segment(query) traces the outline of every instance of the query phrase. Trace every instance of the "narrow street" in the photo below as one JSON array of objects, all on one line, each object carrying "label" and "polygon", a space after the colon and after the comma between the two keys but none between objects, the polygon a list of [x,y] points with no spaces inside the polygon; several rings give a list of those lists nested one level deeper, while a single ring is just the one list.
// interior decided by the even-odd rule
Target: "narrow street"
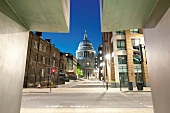
[{"label": "narrow street", "polygon": [[66,85],[59,86],[59,88],[52,88],[52,92],[50,92],[49,88],[35,89],[23,89],[22,99],[21,112],[22,113],[153,113],[151,94],[151,92],[149,91],[145,91],[145,90],[140,92],[136,91],[130,92],[125,89],[121,92],[120,93],[119,88],[110,88],[107,92],[103,85],[103,83],[95,80],[83,80],[85,79],[81,80],[72,81],[69,83],[64,84]]}]

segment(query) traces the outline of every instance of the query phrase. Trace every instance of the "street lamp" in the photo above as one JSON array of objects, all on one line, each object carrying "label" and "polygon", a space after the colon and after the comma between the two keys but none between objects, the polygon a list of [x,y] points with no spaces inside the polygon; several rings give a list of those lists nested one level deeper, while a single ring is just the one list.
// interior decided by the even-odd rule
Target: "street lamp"
[{"label": "street lamp", "polygon": [[105,78],[106,82],[106,90],[108,90],[108,81],[107,68],[107,61],[110,60],[110,54],[106,54],[105,58],[106,56],[105,60],[106,68],[106,80]]}]

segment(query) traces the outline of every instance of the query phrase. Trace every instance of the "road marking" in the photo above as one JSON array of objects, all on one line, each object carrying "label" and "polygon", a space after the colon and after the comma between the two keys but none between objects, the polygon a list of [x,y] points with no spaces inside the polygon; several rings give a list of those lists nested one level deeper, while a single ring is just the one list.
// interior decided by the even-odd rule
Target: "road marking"
[{"label": "road marking", "polygon": [[147,106],[145,107],[152,108],[153,108],[153,106]]},{"label": "road marking", "polygon": [[[50,108],[61,108],[65,106],[56,105],[48,106],[49,105],[45,106],[48,108],[52,107]],[[90,106],[81,106],[77,105],[79,106],[70,106],[70,108],[88,108]]]}]

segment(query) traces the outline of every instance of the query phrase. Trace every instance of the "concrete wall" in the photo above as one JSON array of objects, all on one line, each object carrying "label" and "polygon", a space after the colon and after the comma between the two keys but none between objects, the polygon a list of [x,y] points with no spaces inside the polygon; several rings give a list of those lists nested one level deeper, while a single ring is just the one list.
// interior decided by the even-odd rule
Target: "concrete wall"
[{"label": "concrete wall", "polygon": [[0,12],[0,84],[0,113],[19,113],[20,111],[21,99],[22,95],[22,91],[24,75],[25,69],[26,57],[28,41],[28,36],[29,34],[27,30],[12,20],[10,19]]},{"label": "concrete wall", "polygon": [[170,92],[169,88],[170,84],[170,9],[168,9],[168,10],[162,18],[155,28],[149,29],[144,29],[144,33],[146,46],[148,66],[150,76],[150,80],[152,91],[153,102],[154,108],[154,113],[169,113],[170,111]]}]

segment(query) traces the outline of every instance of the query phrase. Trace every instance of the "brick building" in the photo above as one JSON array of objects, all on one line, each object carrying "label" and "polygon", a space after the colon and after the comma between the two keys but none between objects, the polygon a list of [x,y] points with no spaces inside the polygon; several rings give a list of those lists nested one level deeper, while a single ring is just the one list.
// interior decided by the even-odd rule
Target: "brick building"
[{"label": "brick building", "polygon": [[[42,87],[48,87],[49,85],[49,81],[51,78],[52,84],[53,82],[52,87],[56,87],[56,80],[58,72],[59,63],[60,57],[60,51],[51,44],[50,45],[50,40],[43,40],[42,37],[42,33],[40,32],[36,32],[36,35],[31,32],[30,31],[29,38],[27,54],[26,66],[25,70],[24,81],[24,87],[37,87],[38,84],[41,84]],[[51,70],[55,68],[56,72],[54,75],[51,75]]]}]

